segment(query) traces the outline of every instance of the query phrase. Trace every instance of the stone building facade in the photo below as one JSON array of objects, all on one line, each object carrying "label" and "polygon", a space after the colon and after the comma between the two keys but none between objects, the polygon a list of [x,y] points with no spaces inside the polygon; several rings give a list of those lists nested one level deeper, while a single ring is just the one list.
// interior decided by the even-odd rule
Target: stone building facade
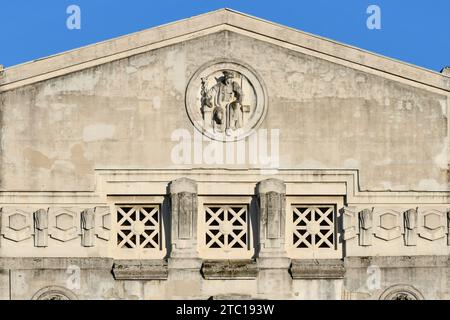
[{"label": "stone building facade", "polygon": [[13,67],[0,71],[1,132],[0,177],[0,299],[450,299],[450,237],[449,126],[450,77],[447,70],[437,73],[226,9],[224,9]]}]

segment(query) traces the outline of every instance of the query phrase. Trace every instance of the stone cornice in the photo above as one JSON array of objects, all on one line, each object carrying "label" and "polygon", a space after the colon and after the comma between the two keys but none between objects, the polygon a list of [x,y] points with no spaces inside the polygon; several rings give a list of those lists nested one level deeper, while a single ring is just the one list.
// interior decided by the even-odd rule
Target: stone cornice
[{"label": "stone cornice", "polygon": [[223,187],[228,184],[232,184],[230,196],[245,195],[254,195],[256,184],[262,180],[270,178],[282,179],[286,184],[286,196],[293,196],[300,195],[346,196],[348,205],[368,204],[403,205],[407,206],[412,204],[423,205],[445,205],[450,202],[450,191],[416,190],[394,191],[368,190],[361,190],[359,179],[359,169],[294,169],[282,168],[271,174],[264,175],[261,169],[255,169],[183,168],[162,169],[158,168],[136,169],[95,169],[96,185],[95,189],[87,191],[60,192],[44,191],[0,191],[0,202],[5,206],[29,203],[30,196],[35,204],[47,204],[51,198],[51,203],[70,204],[96,204],[101,205],[107,203],[107,197],[162,195],[166,195],[168,183],[173,180],[183,177],[195,180],[199,183],[198,195],[213,195],[220,194]]},{"label": "stone cornice", "polygon": [[103,64],[155,49],[224,30],[228,30],[278,45],[296,51],[305,53],[358,69],[418,85],[428,89],[440,91],[442,93],[450,92],[450,78],[437,72],[402,62],[334,41],[300,31],[227,9],[223,9],[117,38],[11,67],[5,69],[0,77],[0,92],[5,91]]}]

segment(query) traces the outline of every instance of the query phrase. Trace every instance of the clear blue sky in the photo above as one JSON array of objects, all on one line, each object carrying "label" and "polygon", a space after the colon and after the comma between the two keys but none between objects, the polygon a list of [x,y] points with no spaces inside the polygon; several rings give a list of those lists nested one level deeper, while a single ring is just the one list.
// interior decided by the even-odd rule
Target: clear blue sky
[{"label": "clear blue sky", "polygon": [[[37,1],[25,0],[2,0],[0,6],[0,63],[6,67],[119,36],[220,8],[226,7],[358,47],[390,57],[437,71],[450,64],[450,0],[419,1],[411,0],[253,0],[120,0],[41,0]],[[69,30],[66,26],[67,17],[66,8],[72,4],[78,5],[81,9],[81,30]],[[381,30],[369,30],[366,26],[367,17],[366,8],[372,4],[378,5],[381,10]]]}]

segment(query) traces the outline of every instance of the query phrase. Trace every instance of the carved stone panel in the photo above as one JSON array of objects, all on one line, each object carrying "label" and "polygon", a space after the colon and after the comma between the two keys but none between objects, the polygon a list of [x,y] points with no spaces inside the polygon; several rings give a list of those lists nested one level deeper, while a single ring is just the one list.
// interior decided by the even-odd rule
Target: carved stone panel
[{"label": "carved stone panel", "polygon": [[370,246],[372,245],[373,223],[373,216],[372,209],[363,209],[363,210],[359,212],[358,216],[359,220],[359,242],[360,246]]},{"label": "carved stone panel", "polygon": [[30,238],[33,232],[32,211],[31,209],[21,209],[13,207],[3,207],[1,210],[1,233],[3,237],[9,240],[16,242],[20,242]]},{"label": "carved stone panel", "polygon": [[49,212],[49,233],[52,238],[64,242],[69,241],[75,239],[79,236],[80,232],[80,208],[65,208],[51,207],[48,212]]},{"label": "carved stone panel", "polygon": [[402,210],[397,210],[382,208],[373,208],[373,214],[375,221],[375,236],[380,239],[388,241],[401,237],[402,233]]},{"label": "carved stone panel", "polygon": [[98,238],[107,241],[110,239],[111,227],[111,212],[109,207],[107,206],[103,206],[99,207],[95,207],[95,222],[96,234]]},{"label": "carved stone panel", "polygon": [[223,205],[213,204],[211,205],[205,205],[204,208],[205,243],[206,249],[211,252],[215,250],[219,250],[226,254],[239,251],[247,251],[249,246],[248,206],[244,204],[240,205],[236,204],[230,205]]},{"label": "carved stone panel", "polygon": [[192,224],[192,217],[196,208],[195,204],[195,200],[193,194],[185,192],[182,192],[175,195],[173,201],[177,203],[178,209],[178,235],[179,239],[190,239],[194,232]]},{"label": "carved stone panel", "polygon": [[410,209],[404,212],[404,233],[405,245],[408,246],[416,246],[417,244],[417,232],[418,220],[417,209]]},{"label": "carved stone panel", "polygon": [[357,217],[358,219],[358,209],[355,207],[345,207],[340,209],[340,212],[343,218],[343,225],[344,237],[343,235],[344,240],[349,240],[354,238],[359,234]]},{"label": "carved stone panel", "polygon": [[285,206],[286,201],[285,197],[286,189],[284,182],[276,179],[268,179],[260,182],[258,185],[258,191],[260,214],[260,227],[261,231],[260,236],[261,240],[261,250],[272,248],[277,248],[280,250],[284,250],[285,228]]},{"label": "carved stone panel", "polygon": [[446,230],[447,224],[447,212],[445,209],[433,208],[419,208],[419,222],[420,226],[419,231],[419,237],[432,241],[445,237]]},{"label": "carved stone panel", "polygon": [[93,208],[88,208],[90,209],[86,209],[81,212],[81,224],[82,232],[81,236],[82,246],[86,247],[90,247],[94,246],[95,221],[95,209]]},{"label": "carved stone panel", "polygon": [[188,251],[195,255],[194,251],[196,250],[197,242],[197,216],[198,212],[197,195],[197,186],[195,181],[185,178],[181,178],[171,182],[170,187],[171,210],[172,220],[172,244],[175,255],[178,249]]},{"label": "carved stone panel", "polygon": [[219,141],[233,141],[241,139],[252,133],[263,120],[266,113],[267,105],[266,91],[261,80],[254,71],[242,63],[223,61],[215,61],[199,69],[190,80],[186,95],[186,104],[187,112],[195,128],[211,139]]},{"label": "carved stone panel", "polygon": [[269,222],[267,225],[267,238],[272,239],[276,239],[280,238],[281,234],[281,218],[280,211],[283,210],[283,206],[284,204],[282,199],[280,199],[280,195],[274,192],[266,193],[266,196],[267,220]]},{"label": "carved stone panel", "polygon": [[161,229],[161,222],[160,205],[156,204],[147,204],[145,205],[117,205],[117,248],[126,251],[134,250],[137,256],[139,252],[161,251]]},{"label": "carved stone panel", "polygon": [[34,242],[36,247],[47,247],[48,235],[48,213],[46,209],[40,209],[34,212]]},{"label": "carved stone panel", "polygon": [[296,249],[313,250],[334,249],[336,240],[335,237],[335,209],[334,205],[295,205],[292,207],[293,213],[293,220],[294,228],[293,245]]}]

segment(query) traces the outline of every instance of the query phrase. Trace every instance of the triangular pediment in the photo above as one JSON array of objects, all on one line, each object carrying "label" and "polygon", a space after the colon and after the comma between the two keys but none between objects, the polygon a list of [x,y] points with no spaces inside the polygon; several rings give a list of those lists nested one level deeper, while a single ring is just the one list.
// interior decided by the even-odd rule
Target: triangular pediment
[{"label": "triangular pediment", "polygon": [[222,9],[215,11],[146,30],[51,56],[4,69],[0,77],[0,91],[6,91],[19,87],[99,65],[188,40],[225,30],[238,33],[290,49],[312,55],[351,67],[355,67],[361,70],[392,78],[398,77],[416,84],[444,91],[450,91],[450,78],[439,73],[382,56],[350,46],[241,13],[228,9]]}]

